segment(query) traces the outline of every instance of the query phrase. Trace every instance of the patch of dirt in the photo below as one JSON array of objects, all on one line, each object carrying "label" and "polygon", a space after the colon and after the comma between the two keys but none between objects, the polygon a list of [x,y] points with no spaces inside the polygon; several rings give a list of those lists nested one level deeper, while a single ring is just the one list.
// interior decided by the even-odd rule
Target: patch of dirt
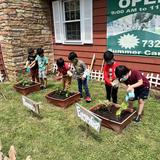
[{"label": "patch of dirt", "polygon": [[25,83],[20,83],[15,86],[25,88],[31,86],[32,86],[36,84],[35,82],[31,82],[24,84]]},{"label": "patch of dirt", "polygon": [[51,92],[48,96],[53,98],[60,99],[65,99],[75,94],[76,93],[70,92],[69,92],[61,90],[56,90],[58,91]]},{"label": "patch of dirt", "polygon": [[122,123],[121,122],[123,121],[129,116],[132,114],[128,111],[122,111],[121,115],[119,116],[121,117],[117,117],[116,114],[117,108],[113,106],[110,108],[105,107],[101,106],[103,107],[97,108],[99,109],[92,111],[98,115],[102,116],[103,117],[114,121]]}]

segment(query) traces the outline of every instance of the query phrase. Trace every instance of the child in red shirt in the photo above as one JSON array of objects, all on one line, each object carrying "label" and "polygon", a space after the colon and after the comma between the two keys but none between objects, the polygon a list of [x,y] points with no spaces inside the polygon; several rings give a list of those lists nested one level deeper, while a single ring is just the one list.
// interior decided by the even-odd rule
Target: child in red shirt
[{"label": "child in red shirt", "polygon": [[60,58],[58,59],[57,59],[56,63],[58,67],[58,72],[57,76],[59,76],[58,80],[59,79],[62,79],[63,86],[63,90],[67,90],[70,86],[71,84],[72,74],[70,70],[70,66],[65,63],[63,59],[64,58]]},{"label": "child in red shirt", "polygon": [[[104,58],[106,64],[104,66],[104,77],[106,92],[106,97],[110,102],[112,96],[112,101],[115,103],[117,103],[117,98],[118,88],[118,84],[117,84],[114,83],[116,78],[115,74],[115,70],[118,65],[119,67],[119,65],[114,59],[114,54],[112,52],[108,51],[107,50],[104,54],[103,58]],[[118,81],[116,82],[118,83]]]}]

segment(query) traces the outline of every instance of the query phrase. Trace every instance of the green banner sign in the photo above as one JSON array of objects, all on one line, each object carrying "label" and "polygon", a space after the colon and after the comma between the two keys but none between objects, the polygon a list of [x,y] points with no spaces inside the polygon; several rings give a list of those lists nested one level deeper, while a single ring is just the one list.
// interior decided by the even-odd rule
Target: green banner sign
[{"label": "green banner sign", "polygon": [[126,55],[145,56],[149,56],[160,57],[160,0],[107,0],[107,35],[107,42],[108,50],[112,51],[116,54]]}]

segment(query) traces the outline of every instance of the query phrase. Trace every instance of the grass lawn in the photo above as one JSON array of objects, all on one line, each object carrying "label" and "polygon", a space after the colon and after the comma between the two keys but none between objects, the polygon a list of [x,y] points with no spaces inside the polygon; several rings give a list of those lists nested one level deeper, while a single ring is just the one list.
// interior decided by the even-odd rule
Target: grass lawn
[{"label": "grass lawn", "polygon": [[[117,134],[111,130],[102,127],[101,133],[98,133],[92,129],[90,129],[90,134],[86,139],[85,126],[83,121],[76,117],[74,105],[66,109],[62,109],[51,104],[48,104],[45,98],[45,94],[57,88],[61,84],[58,82],[49,81],[48,89],[28,95],[28,97],[38,102],[41,102],[40,110],[42,117],[41,119],[36,117],[22,105],[21,95],[14,90],[11,83],[7,82],[3,84],[0,84],[2,88],[1,90],[7,98],[7,101],[1,97],[0,102],[0,140],[2,141],[3,149],[3,153],[7,155],[10,145],[14,145],[17,151],[17,160],[24,160],[28,154],[32,156],[33,160],[160,160],[159,154],[160,150],[160,101],[150,97],[149,98],[145,105],[143,120],[138,124],[132,123],[126,128],[124,129],[122,134]],[[105,100],[105,93],[104,84],[99,82],[91,81],[89,85],[93,100],[89,105],[83,100],[79,101],[81,105],[89,109],[89,108],[98,104],[99,100]],[[122,88],[119,91],[119,102],[122,102],[125,92]],[[72,90],[77,90],[76,82],[74,82],[72,86]]]}]

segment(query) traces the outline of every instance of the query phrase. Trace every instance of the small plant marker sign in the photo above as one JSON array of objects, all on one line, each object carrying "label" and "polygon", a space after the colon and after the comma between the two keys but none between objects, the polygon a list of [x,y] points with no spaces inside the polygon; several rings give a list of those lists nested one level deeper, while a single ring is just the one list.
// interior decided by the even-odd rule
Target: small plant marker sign
[{"label": "small plant marker sign", "polygon": [[39,103],[36,102],[30,99],[25,96],[22,96],[22,101],[24,106],[26,107],[30,110],[37,114],[40,114],[39,107]]},{"label": "small plant marker sign", "polygon": [[83,107],[78,103],[75,104],[77,116],[82,120],[85,122],[94,129],[98,132],[100,132],[101,128],[101,122],[102,120],[98,117],[95,115],[90,111]]}]

